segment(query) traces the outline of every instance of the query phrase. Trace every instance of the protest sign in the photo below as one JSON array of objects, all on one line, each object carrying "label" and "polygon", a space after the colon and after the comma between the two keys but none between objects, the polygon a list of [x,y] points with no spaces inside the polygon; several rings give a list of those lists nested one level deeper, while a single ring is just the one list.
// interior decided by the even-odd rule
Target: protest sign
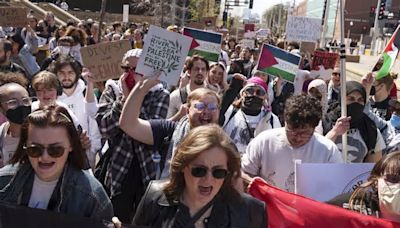
[{"label": "protest sign", "polygon": [[146,36],[144,43],[143,51],[135,71],[144,75],[151,75],[156,70],[160,70],[162,73],[160,79],[170,85],[175,85],[179,78],[192,41],[192,39],[178,33],[168,31],[156,26],[150,26],[149,30]]},{"label": "protest sign", "polygon": [[270,34],[270,30],[268,29],[259,29],[256,33],[258,37],[264,38],[268,36]]},{"label": "protest sign", "polygon": [[0,7],[0,26],[9,27],[7,26],[14,27],[25,27],[27,24],[27,13],[26,8],[18,7],[12,7],[6,6],[8,7]]},{"label": "protest sign", "polygon": [[296,73],[299,69],[299,65],[301,58],[300,56],[290,53],[284,50],[268,44],[263,44],[258,63],[258,67],[257,70],[274,76],[280,77],[285,80],[289,82],[294,83]]},{"label": "protest sign", "polygon": [[244,31],[247,32],[251,32],[255,31],[255,24],[244,24]]},{"label": "protest sign", "polygon": [[213,62],[217,62],[219,58],[219,56],[221,52],[221,46],[222,40],[223,38],[221,33],[212,32],[208,31],[204,31],[192,28],[185,27],[183,31],[183,34],[190,37],[194,39],[195,43],[199,45],[193,49],[192,48],[189,52],[189,56],[192,56],[196,54],[202,56],[208,60],[209,61]]},{"label": "protest sign", "polygon": [[342,164],[326,163],[322,164],[310,163],[297,164],[296,162],[295,169],[295,189],[296,193],[320,201],[327,201],[341,194],[351,192],[367,179],[374,165],[373,163],[356,163]]},{"label": "protest sign", "polygon": [[131,49],[131,45],[128,40],[121,40],[117,41],[95,44],[80,48],[80,52],[82,57],[83,65],[89,69],[94,77],[94,81],[104,81],[108,79],[116,78],[120,77],[123,72],[120,66],[122,61],[123,56],[127,51]]},{"label": "protest sign", "polygon": [[314,54],[310,76],[313,78],[320,78],[324,80],[329,80],[337,61],[339,57],[338,53],[334,53],[319,51],[315,51]]},{"label": "protest sign", "polygon": [[286,29],[286,40],[289,41],[297,41],[316,42],[320,39],[321,31],[321,19],[295,16],[289,16],[288,19]]},{"label": "protest sign", "polygon": [[241,40],[243,47],[250,47],[248,48],[253,49],[255,46],[255,40],[251,39],[243,39]]}]

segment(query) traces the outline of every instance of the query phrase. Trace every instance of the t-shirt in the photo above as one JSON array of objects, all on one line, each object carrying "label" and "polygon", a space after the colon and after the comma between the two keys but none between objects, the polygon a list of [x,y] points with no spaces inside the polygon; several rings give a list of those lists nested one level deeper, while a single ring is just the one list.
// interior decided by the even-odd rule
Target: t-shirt
[{"label": "t-shirt", "polygon": [[9,123],[7,122],[3,124],[0,128],[2,131],[0,132],[1,136],[1,143],[0,147],[1,151],[0,156],[0,167],[2,167],[6,165],[9,161],[13,155],[17,148],[19,141],[19,137],[12,137],[8,132],[9,127]]},{"label": "t-shirt", "polygon": [[[365,158],[368,154],[368,150],[366,145],[358,129],[350,129],[347,134],[347,141],[348,147],[347,145],[348,150],[347,161],[353,163],[359,163],[363,162]],[[381,151],[386,148],[386,146],[383,138],[379,130],[377,128],[377,137],[374,151]],[[343,147],[342,142],[342,137],[340,136],[336,138],[336,144],[341,152]]]},{"label": "t-shirt", "polygon": [[[181,98],[180,88],[178,88],[173,91],[173,92],[170,93],[170,99],[168,111],[166,119],[170,118],[176,114],[179,110],[181,105],[183,104]],[[189,85],[187,85],[186,88],[187,94],[190,94],[191,90]]]},{"label": "t-shirt", "polygon": [[261,133],[252,140],[247,147],[246,152],[242,157],[242,167],[243,171],[252,175],[259,176],[271,184],[279,188],[292,192],[294,191],[294,160],[300,160],[304,163],[342,163],[343,161],[340,152],[335,144],[327,138],[316,133],[313,134],[308,143],[298,148],[293,148],[287,140],[285,128],[276,128]]},{"label": "t-shirt", "polygon": [[47,209],[49,201],[56,186],[58,181],[58,179],[54,181],[48,182],[46,182],[41,180],[35,175],[31,194],[29,202],[28,207],[35,208],[43,209]]},{"label": "t-shirt", "polygon": [[391,98],[389,97],[384,100],[380,102],[375,102],[371,100],[371,104],[372,112],[383,119],[388,120],[389,120],[391,116],[391,112],[389,110],[389,102]]}]

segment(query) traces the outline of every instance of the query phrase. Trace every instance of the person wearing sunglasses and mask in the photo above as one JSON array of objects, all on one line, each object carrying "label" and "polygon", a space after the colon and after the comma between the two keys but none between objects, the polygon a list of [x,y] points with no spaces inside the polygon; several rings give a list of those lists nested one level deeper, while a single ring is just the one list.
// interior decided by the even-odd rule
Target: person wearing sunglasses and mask
[{"label": "person wearing sunglasses and mask", "polygon": [[111,221],[113,214],[111,202],[102,186],[94,177],[83,170],[85,166],[85,153],[82,148],[78,133],[66,109],[60,106],[47,106],[46,108],[34,112],[28,115],[21,128],[21,134],[17,149],[11,160],[10,164],[0,169],[0,200],[8,203],[78,216],[87,217],[100,222],[104,220]]},{"label": "person wearing sunglasses and mask", "polygon": [[[324,121],[336,124],[331,129],[325,136],[333,141],[334,141],[340,150],[342,149],[342,139],[341,135],[347,131],[348,154],[347,158],[347,162],[357,163],[362,162],[376,162],[380,160],[382,156],[382,151],[386,147],[385,142],[380,131],[377,128],[375,123],[364,113],[367,97],[366,90],[361,83],[354,81],[348,81],[346,84],[346,97],[347,113],[348,117],[340,117],[340,105],[339,105],[328,113]],[[324,126],[328,126],[326,123]]]},{"label": "person wearing sunglasses and mask", "polygon": [[240,177],[240,158],[235,146],[221,128],[214,124],[200,126],[194,129],[186,135],[177,148],[176,153],[171,163],[171,174],[168,181],[154,181],[150,183],[133,220],[133,224],[154,227],[231,227],[242,228],[267,227],[266,213],[264,204],[258,200],[247,195],[239,193],[233,186],[234,180]]},{"label": "person wearing sunglasses and mask", "polygon": [[278,117],[269,110],[267,104],[267,95],[268,86],[264,80],[258,77],[251,77],[247,82],[243,89],[240,92],[240,98],[230,106],[225,114],[225,122],[223,125],[224,130],[231,138],[238,148],[240,155],[244,153],[249,142],[256,136],[264,130],[281,127],[281,125]]},{"label": "person wearing sunglasses and mask", "polygon": [[342,194],[328,201],[327,203],[355,211],[360,213],[390,220],[400,223],[400,152],[398,151],[385,156],[375,164],[367,181],[358,186],[353,192]]}]

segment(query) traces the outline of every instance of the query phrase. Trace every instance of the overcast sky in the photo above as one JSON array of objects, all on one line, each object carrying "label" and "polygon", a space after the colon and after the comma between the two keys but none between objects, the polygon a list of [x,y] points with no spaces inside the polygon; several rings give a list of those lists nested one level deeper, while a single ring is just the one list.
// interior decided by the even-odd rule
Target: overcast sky
[{"label": "overcast sky", "polygon": [[[252,8],[252,13],[258,13],[261,17],[265,10],[273,6],[274,5],[281,3],[285,4],[287,2],[291,2],[289,3],[293,4],[293,0],[254,0],[253,9]],[[234,9],[234,14],[238,14],[240,15],[242,11],[242,9],[236,9],[235,11]],[[296,5],[300,3],[303,0],[296,0]]]}]

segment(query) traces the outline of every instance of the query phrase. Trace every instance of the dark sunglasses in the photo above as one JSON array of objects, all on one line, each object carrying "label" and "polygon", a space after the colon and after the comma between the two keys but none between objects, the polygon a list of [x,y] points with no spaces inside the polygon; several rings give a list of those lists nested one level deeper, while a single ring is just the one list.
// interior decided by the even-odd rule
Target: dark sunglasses
[{"label": "dark sunglasses", "polygon": [[263,96],[267,93],[262,89],[259,89],[255,87],[249,87],[247,88],[243,91],[249,95]]},{"label": "dark sunglasses", "polygon": [[388,174],[384,175],[385,182],[386,181],[392,183],[400,183],[400,175],[396,174]]},{"label": "dark sunglasses", "polygon": [[135,71],[135,68],[134,67],[130,67],[125,65],[122,65],[120,66],[123,71],[125,72],[129,72],[131,69],[131,71]]},{"label": "dark sunglasses", "polygon": [[42,145],[38,144],[31,144],[33,145],[25,146],[22,148],[25,150],[29,157],[37,158],[38,157],[42,156],[45,150],[47,150],[47,154],[52,157],[55,158],[61,157],[64,153],[65,149],[66,148],[60,145],[50,145],[46,147]]},{"label": "dark sunglasses", "polygon": [[[209,169],[206,167],[194,167],[191,169],[191,173],[193,177],[201,178],[206,176]],[[220,168],[216,168],[211,171],[213,177],[217,179],[222,179],[226,178],[229,173],[228,170]]]}]

